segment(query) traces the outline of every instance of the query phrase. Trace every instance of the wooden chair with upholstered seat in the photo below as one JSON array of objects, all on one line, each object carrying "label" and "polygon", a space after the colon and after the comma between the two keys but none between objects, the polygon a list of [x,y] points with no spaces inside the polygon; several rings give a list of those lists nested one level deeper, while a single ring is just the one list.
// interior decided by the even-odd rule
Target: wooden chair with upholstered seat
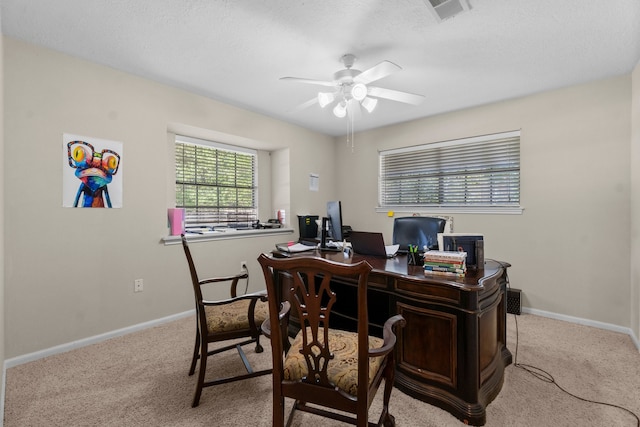
[{"label": "wooden chair with upholstered seat", "polygon": [[[370,336],[368,332],[367,289],[368,276],[372,267],[365,261],[352,264],[344,264],[320,258],[305,257],[278,259],[262,254],[258,259],[264,272],[268,293],[270,318],[262,324],[263,333],[271,339],[273,366],[273,427],[284,426],[285,397],[294,399],[294,403],[287,425],[291,423],[296,410],[310,412],[359,426],[395,426],[395,420],[389,411],[389,404],[395,373],[394,358],[395,328],[405,325],[405,319],[400,315],[393,316],[384,324],[382,337]],[[331,328],[332,307],[340,297],[331,290],[332,277],[352,280],[357,289],[357,304],[358,308],[357,331],[348,331]],[[385,383],[383,399],[383,409],[377,424],[368,422],[369,407],[383,379]],[[300,330],[291,343],[287,332],[290,317],[299,319]],[[287,301],[278,301],[284,293],[277,287],[287,284],[289,296]]]},{"label": "wooden chair with upholstered seat", "polygon": [[[197,324],[195,345],[189,375],[194,375],[198,358],[200,365],[196,389],[192,404],[193,408],[198,406],[203,388],[216,385],[250,378],[271,373],[271,369],[257,371],[253,370],[243,350],[242,346],[255,342],[255,349],[256,353],[264,352],[259,340],[261,333],[260,326],[268,316],[268,310],[265,291],[237,296],[237,287],[240,280],[248,280],[248,275],[246,271],[236,275],[203,279],[199,279],[187,240],[183,233],[182,243],[190,271],[195,299]],[[236,376],[224,377],[209,381],[205,381],[207,357],[236,348],[247,372]],[[230,286],[230,295],[228,299],[216,301],[208,301],[203,298],[203,289],[205,285],[215,286],[221,284]],[[228,345],[209,351],[209,344],[233,339],[237,340],[232,344]],[[241,338],[249,338],[240,342],[236,342]]]}]

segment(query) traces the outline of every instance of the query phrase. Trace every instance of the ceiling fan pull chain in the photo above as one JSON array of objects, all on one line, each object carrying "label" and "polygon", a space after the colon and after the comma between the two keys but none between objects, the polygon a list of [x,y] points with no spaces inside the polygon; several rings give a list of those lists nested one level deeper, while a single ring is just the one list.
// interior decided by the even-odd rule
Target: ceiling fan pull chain
[{"label": "ceiling fan pull chain", "polygon": [[351,148],[352,154],[354,151],[354,114],[350,114],[348,117],[347,124],[347,135],[348,133],[347,140],[347,144],[349,141],[349,137],[350,135],[351,144]]},{"label": "ceiling fan pull chain", "polygon": [[347,117],[346,126],[346,143],[348,147],[350,140],[349,124],[349,120]]}]

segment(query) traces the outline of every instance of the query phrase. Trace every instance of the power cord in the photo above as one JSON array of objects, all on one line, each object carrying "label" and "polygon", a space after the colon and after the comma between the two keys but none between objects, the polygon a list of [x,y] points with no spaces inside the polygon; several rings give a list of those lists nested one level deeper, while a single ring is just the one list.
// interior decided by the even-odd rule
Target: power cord
[{"label": "power cord", "polygon": [[[630,410],[624,407],[614,404],[584,398],[576,395],[570,392],[558,384],[552,375],[546,371],[538,367],[527,364],[518,363],[518,355],[519,335],[517,315],[513,314],[514,318],[516,330],[516,344],[514,358],[514,366],[527,372],[540,380],[554,385],[563,392],[572,397],[584,402],[592,403],[620,409],[632,415],[636,420],[637,427],[640,427],[640,417]],[[506,272],[506,265],[496,260],[505,270],[505,274],[507,289],[510,290],[510,284],[508,275]]]},{"label": "power cord", "polygon": [[245,290],[244,294],[247,294],[248,293],[249,281],[249,277],[247,277],[246,280],[245,286]]}]

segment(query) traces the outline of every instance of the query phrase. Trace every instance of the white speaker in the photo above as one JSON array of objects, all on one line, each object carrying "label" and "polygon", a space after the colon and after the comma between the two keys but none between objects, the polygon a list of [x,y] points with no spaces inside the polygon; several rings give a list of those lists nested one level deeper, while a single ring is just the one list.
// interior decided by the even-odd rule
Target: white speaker
[{"label": "white speaker", "polygon": [[464,11],[469,11],[470,6],[467,0],[424,0],[426,5],[432,12],[437,21],[439,22],[452,17]]}]

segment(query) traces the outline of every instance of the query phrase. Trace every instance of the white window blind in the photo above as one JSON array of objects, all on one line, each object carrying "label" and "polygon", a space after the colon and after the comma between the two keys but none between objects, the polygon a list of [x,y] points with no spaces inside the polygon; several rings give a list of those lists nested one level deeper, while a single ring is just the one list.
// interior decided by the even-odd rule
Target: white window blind
[{"label": "white window blind", "polygon": [[379,152],[379,202],[381,207],[423,207],[427,208],[456,207],[518,207],[520,203],[520,131],[483,136],[383,151]]},{"label": "white window blind", "polygon": [[257,196],[256,173],[257,151],[184,137],[176,137],[175,148],[176,182],[176,207],[185,208],[185,225],[220,225],[247,224],[257,220]]}]

